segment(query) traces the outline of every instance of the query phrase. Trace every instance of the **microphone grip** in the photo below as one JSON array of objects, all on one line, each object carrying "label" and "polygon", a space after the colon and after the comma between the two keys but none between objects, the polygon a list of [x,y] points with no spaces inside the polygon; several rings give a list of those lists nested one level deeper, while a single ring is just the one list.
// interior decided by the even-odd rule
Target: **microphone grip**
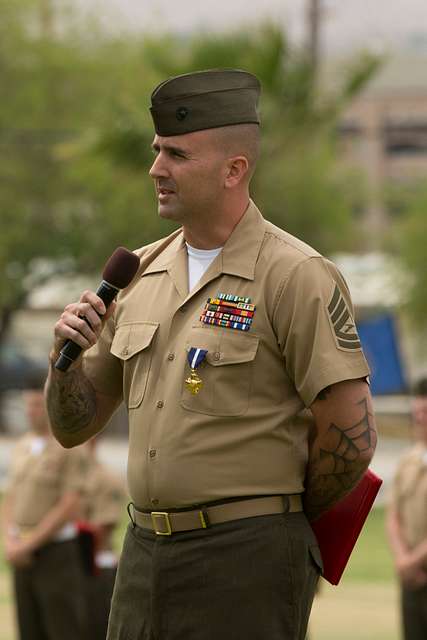
[{"label": "microphone grip", "polygon": [[[61,350],[58,358],[54,365],[56,369],[63,372],[67,371],[70,366],[78,357],[82,351],[82,347],[81,347],[70,339],[68,339]],[[105,281],[102,281],[96,293],[97,296],[101,298],[107,308],[114,299],[119,289]],[[88,321],[84,316],[83,318],[87,323]]]}]

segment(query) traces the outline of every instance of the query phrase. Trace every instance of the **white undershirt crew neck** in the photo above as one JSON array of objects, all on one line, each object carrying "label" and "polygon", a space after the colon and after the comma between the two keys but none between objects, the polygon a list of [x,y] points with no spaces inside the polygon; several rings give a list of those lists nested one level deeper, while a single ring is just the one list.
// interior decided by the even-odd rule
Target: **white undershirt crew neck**
[{"label": "white undershirt crew neck", "polygon": [[191,246],[186,241],[186,245],[188,257],[188,267],[189,291],[191,291],[199,281],[210,265],[222,250],[222,247],[208,250],[197,249]]}]

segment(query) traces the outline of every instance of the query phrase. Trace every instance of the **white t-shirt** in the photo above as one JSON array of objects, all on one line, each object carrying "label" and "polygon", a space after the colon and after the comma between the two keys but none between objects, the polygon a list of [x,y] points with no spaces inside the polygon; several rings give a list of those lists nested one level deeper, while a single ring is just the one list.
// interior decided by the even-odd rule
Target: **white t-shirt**
[{"label": "white t-shirt", "polygon": [[222,247],[208,250],[197,249],[186,243],[188,258],[189,282],[189,291],[191,291],[206,271],[215,258],[218,256],[222,249]]}]

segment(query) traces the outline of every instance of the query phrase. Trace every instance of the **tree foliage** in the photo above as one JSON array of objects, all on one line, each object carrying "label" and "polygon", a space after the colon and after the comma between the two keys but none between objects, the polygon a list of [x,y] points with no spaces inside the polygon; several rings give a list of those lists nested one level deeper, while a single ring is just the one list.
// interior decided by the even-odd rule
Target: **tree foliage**
[{"label": "tree foliage", "polygon": [[[56,269],[83,271],[98,269],[117,244],[141,244],[153,235],[140,220],[147,180],[140,181],[135,171],[127,172],[94,147],[95,131],[100,128],[107,129],[120,121],[117,111],[119,104],[118,97],[125,97],[132,87],[141,67],[137,46],[103,37],[101,32],[91,40],[83,27],[76,31],[75,21],[70,23],[70,31],[62,24],[60,37],[44,32],[37,3],[30,0],[3,0],[0,27],[0,69],[5,98],[0,103],[0,268],[5,275],[0,286],[0,308],[4,314],[23,303],[27,292],[29,275],[34,285],[36,261],[42,258],[50,259]],[[40,270],[40,278],[46,277],[46,270]]]},{"label": "tree foliage", "polygon": [[409,276],[404,297],[409,312],[416,324],[425,328],[426,324],[427,304],[427,262],[426,258],[427,234],[426,214],[427,208],[427,183],[425,182],[409,189],[400,190],[398,195],[395,194],[394,201],[395,208],[399,211],[398,221],[393,227],[391,235],[391,248],[395,254],[399,255]]}]

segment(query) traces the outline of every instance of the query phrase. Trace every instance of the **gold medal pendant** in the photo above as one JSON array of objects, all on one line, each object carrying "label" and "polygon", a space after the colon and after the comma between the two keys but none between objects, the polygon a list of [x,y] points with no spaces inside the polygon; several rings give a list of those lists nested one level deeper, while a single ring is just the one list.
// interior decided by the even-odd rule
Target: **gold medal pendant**
[{"label": "gold medal pendant", "polygon": [[203,385],[203,383],[196,371],[197,367],[199,367],[205,358],[208,352],[207,350],[195,347],[191,347],[188,352],[187,357],[188,363],[190,366],[190,375],[185,381],[186,388],[189,390],[192,395],[197,395],[200,391]]},{"label": "gold medal pendant", "polygon": [[198,375],[195,369],[191,369],[191,373],[189,377],[185,380],[185,384],[188,390],[194,395],[198,394],[201,389],[203,385],[203,381]]}]

